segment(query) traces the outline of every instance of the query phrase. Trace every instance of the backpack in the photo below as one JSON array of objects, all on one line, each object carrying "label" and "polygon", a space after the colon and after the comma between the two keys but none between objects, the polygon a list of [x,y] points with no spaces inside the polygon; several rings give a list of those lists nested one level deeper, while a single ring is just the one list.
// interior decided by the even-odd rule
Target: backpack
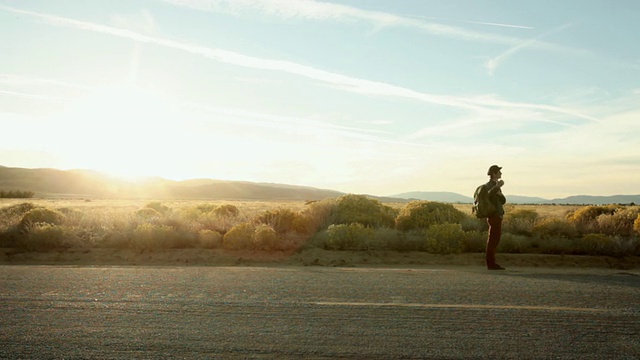
[{"label": "backpack", "polygon": [[482,184],[475,189],[474,196],[474,202],[472,208],[472,213],[478,218],[487,218],[496,211],[496,207],[489,199],[489,194],[486,185]]}]

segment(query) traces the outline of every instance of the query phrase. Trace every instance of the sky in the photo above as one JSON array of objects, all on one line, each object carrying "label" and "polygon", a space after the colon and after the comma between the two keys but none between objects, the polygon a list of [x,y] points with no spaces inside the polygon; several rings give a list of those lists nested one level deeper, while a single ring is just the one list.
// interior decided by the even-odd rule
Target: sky
[{"label": "sky", "polygon": [[477,185],[487,180],[486,170],[494,163],[502,167],[505,194],[551,198],[579,195],[640,194],[640,2],[633,0],[491,0],[331,0],[0,0],[0,166],[32,168],[91,169],[125,177],[156,176],[176,180],[203,178],[302,185],[345,192],[385,196],[414,191],[447,191],[471,196]]}]

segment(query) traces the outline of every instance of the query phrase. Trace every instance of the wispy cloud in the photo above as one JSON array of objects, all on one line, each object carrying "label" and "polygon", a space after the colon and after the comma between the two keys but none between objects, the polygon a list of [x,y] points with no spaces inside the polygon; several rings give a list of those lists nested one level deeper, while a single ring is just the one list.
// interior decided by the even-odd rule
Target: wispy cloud
[{"label": "wispy cloud", "polygon": [[572,26],[573,24],[569,23],[561,26],[550,31],[528,40],[523,41],[515,46],[509,49],[497,56],[493,58],[488,60],[485,65],[490,75],[493,75],[499,66],[501,66],[505,61],[513,56],[517,53],[526,48],[535,46],[539,41],[541,39],[548,36],[562,31]]},{"label": "wispy cloud", "polygon": [[338,134],[345,137],[352,138],[372,140],[377,140],[377,135],[388,135],[389,133],[385,131],[336,125],[328,124],[324,122],[311,119],[261,113],[235,108],[229,108],[191,103],[182,103],[181,106],[216,115],[215,121],[229,122],[235,125],[241,124],[255,126],[263,128],[273,128],[288,131],[294,130],[311,134],[320,132]]},{"label": "wispy cloud", "polygon": [[406,14],[402,14],[403,17],[416,18],[430,20],[442,21],[447,22],[457,22],[461,23],[481,25],[512,28],[522,29],[526,29],[530,30],[534,28],[532,27],[523,25],[509,24],[503,23],[487,22],[466,20],[445,18],[425,16],[414,15]]},{"label": "wispy cloud", "polygon": [[[18,9],[0,5],[0,9],[32,17],[54,26],[69,28],[105,34],[135,41],[157,45],[198,55],[220,62],[242,67],[264,70],[284,72],[324,83],[351,92],[369,95],[410,99],[426,103],[478,112],[491,112],[497,107],[532,109],[567,115],[587,120],[597,120],[576,110],[536,104],[516,103],[493,99],[439,95],[425,93],[385,83],[352,77],[288,61],[259,58],[221,49],[206,47],[196,44],[142,34],[134,31],[57,16]],[[312,1],[305,0],[300,3],[317,3]],[[250,1],[244,0],[242,4]]]},{"label": "wispy cloud", "polygon": [[138,14],[120,14],[112,15],[110,19],[111,26],[128,29],[142,33],[151,34],[157,33],[159,27],[153,15],[148,11],[142,11]]},{"label": "wispy cloud", "polygon": [[[298,0],[294,1],[286,0],[162,0],[168,3],[203,11],[226,13],[238,15],[245,13],[257,12],[286,19],[297,18],[311,20],[334,21],[367,21],[378,28],[391,27],[398,27],[411,28],[431,35],[467,41],[494,43],[510,46],[517,46],[526,40],[521,38],[471,30],[439,23],[424,21],[429,17],[405,16],[377,11],[366,10],[339,4],[309,0]],[[586,51],[537,40],[530,40],[528,46],[542,50],[585,55]],[[483,23],[487,25],[514,27],[527,27],[517,25],[490,23]]]}]

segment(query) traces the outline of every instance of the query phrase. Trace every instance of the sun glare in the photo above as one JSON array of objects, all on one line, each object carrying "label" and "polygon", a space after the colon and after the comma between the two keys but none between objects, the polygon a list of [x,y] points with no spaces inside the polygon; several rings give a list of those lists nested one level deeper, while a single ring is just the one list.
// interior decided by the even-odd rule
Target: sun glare
[{"label": "sun glare", "polygon": [[[165,167],[176,139],[177,113],[166,99],[143,89],[131,86],[113,86],[98,90],[74,104],[64,113],[60,122],[62,128],[57,130],[68,140],[60,144],[61,150],[66,158],[74,163],[73,167],[90,168],[120,177],[131,178],[157,175]],[[81,139],[72,134],[83,134]]]}]

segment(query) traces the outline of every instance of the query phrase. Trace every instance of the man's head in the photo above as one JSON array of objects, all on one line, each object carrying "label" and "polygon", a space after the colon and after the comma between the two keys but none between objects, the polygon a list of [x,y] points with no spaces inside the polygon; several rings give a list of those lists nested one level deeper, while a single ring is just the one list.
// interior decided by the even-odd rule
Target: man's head
[{"label": "man's head", "polygon": [[497,165],[492,165],[489,169],[487,173],[487,175],[491,176],[492,179],[499,179],[501,176],[501,171],[502,167],[500,167]]}]

